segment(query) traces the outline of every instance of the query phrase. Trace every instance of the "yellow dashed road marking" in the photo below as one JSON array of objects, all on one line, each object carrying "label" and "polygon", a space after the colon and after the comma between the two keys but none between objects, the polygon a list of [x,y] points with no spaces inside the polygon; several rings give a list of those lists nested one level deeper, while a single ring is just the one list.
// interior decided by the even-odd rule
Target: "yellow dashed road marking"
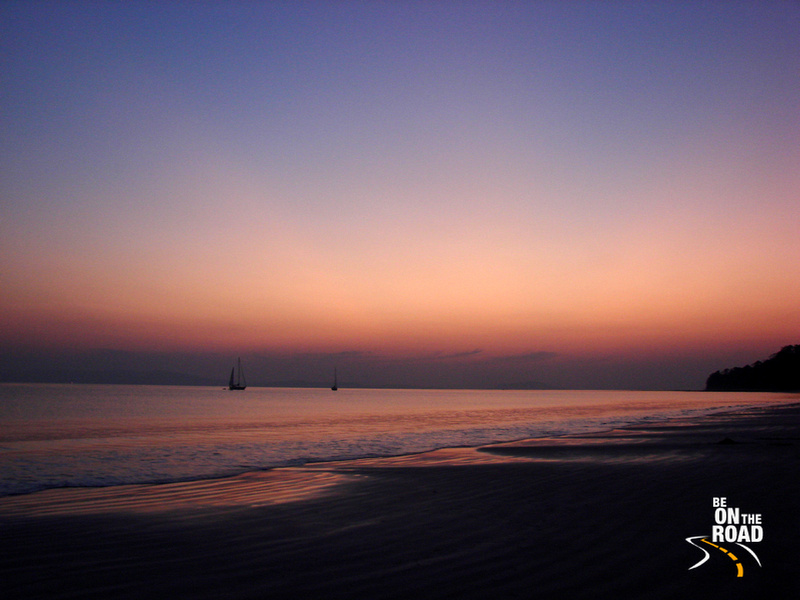
[{"label": "yellow dashed road marking", "polygon": [[743,567],[741,563],[736,556],[724,548],[712,543],[705,539],[700,540],[709,545],[718,549],[723,552],[727,555],[735,562],[737,569],[737,577],[743,577]]}]

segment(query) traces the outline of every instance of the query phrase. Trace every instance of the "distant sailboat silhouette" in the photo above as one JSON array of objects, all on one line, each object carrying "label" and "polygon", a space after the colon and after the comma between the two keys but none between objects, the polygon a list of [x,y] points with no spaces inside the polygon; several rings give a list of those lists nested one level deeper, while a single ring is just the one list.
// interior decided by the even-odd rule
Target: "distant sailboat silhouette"
[{"label": "distant sailboat silhouette", "polygon": [[332,391],[337,391],[338,389],[338,381],[336,367],[334,370],[334,380],[333,384],[331,388]]},{"label": "distant sailboat silhouette", "polygon": [[238,374],[235,381],[234,379],[236,368],[234,367],[231,372],[228,389],[231,390],[244,390],[246,387],[246,380],[242,371],[240,358],[237,359],[238,369]]}]

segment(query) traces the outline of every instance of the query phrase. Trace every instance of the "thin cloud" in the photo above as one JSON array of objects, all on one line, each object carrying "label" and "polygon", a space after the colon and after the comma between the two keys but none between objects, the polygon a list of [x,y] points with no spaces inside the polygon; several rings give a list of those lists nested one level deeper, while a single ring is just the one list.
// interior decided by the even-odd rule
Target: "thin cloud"
[{"label": "thin cloud", "polygon": [[550,351],[535,351],[522,354],[502,356],[495,358],[493,362],[540,362],[552,359],[560,355],[558,353]]},{"label": "thin cloud", "polygon": [[437,360],[448,360],[464,358],[475,356],[483,353],[483,349],[474,349],[474,350],[457,353],[437,355],[433,357]]}]

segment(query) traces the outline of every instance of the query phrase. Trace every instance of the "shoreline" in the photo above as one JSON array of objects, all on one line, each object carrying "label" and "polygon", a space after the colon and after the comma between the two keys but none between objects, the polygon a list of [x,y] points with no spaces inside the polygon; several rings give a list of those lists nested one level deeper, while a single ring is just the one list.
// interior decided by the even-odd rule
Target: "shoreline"
[{"label": "shoreline", "polygon": [[[68,476],[64,482],[32,483],[19,489],[5,490],[0,494],[0,504],[5,498],[9,498],[82,490],[100,490],[108,488],[128,488],[136,486],[163,486],[187,484],[198,484],[268,472],[278,469],[294,469],[313,468],[317,463],[330,464],[346,463],[355,460],[375,460],[396,459],[456,448],[475,448],[513,443],[542,438],[547,439],[547,434],[537,434],[510,439],[459,445],[447,444],[419,450],[401,450],[396,454],[376,454],[328,459],[320,457],[308,460],[287,458],[274,464],[261,466],[255,465],[239,469],[224,469],[220,472],[165,475],[159,477],[123,476],[112,482],[92,481],[93,477],[85,478]],[[743,402],[736,405],[719,406],[689,407],[670,409],[654,417],[646,413],[628,415],[592,424],[579,433],[554,433],[549,435],[565,439],[572,435],[592,435],[604,431],[606,427],[625,427],[685,418],[696,419],[723,412],[779,406],[800,402],[800,394],[777,394],[778,398],[763,400],[755,404]],[[70,473],[67,466],[65,472]]]},{"label": "shoreline", "polygon": [[[140,598],[157,589],[172,598],[409,598],[472,598],[515,597],[632,598],[707,597],[709,593],[730,593],[737,597],[789,597],[800,590],[795,576],[800,455],[800,403],[791,402],[646,423],[599,432],[522,440],[473,448],[447,448],[417,454],[282,467],[215,480],[93,488],[61,488],[0,499],[0,575],[9,598]],[[745,576],[738,579],[731,560],[720,553],[698,569],[689,570],[703,555],[684,538],[710,533],[713,520],[712,498],[723,496],[742,511],[763,514],[764,542],[752,545],[764,566],[742,562]]]}]

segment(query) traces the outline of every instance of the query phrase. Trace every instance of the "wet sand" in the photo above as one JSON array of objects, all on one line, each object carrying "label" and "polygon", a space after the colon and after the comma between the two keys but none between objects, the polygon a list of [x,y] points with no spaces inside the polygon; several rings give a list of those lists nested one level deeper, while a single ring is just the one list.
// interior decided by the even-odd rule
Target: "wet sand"
[{"label": "wet sand", "polygon": [[[0,499],[0,577],[4,598],[352,598],[704,598],[800,598],[800,518],[800,404],[725,413],[694,420],[679,420],[588,435],[532,440],[475,449],[447,449],[413,456],[317,464],[209,481],[95,489],[63,489]],[[743,512],[762,514],[764,540],[746,545],[755,551],[761,565],[735,544],[722,544],[735,558],[709,546],[709,561],[690,571],[704,553],[685,541],[686,537],[710,534],[713,521],[712,498],[722,496]],[[743,576],[738,578],[735,562],[742,564]]]}]

